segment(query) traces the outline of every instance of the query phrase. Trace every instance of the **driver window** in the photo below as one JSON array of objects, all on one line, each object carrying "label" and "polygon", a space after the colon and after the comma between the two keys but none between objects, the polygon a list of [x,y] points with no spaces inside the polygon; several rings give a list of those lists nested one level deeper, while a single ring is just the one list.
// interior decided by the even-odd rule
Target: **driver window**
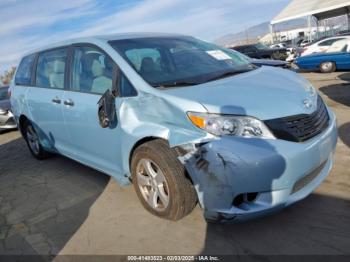
[{"label": "driver window", "polygon": [[73,56],[72,74],[71,81],[71,90],[90,93],[99,94],[103,94],[107,90],[112,88],[113,82],[113,78],[114,62],[103,52],[96,48],[92,47],[79,47],[75,48]]}]

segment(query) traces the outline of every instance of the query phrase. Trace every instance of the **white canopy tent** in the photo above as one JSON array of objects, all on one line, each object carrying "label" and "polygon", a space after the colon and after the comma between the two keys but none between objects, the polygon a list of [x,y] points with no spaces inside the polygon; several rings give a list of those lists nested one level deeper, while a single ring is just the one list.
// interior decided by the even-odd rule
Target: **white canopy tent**
[{"label": "white canopy tent", "polygon": [[347,15],[348,19],[348,29],[350,30],[350,0],[292,0],[271,22],[271,33],[273,33],[273,25],[295,19],[303,17],[308,17],[308,23],[309,29],[311,26],[312,17],[317,18],[317,25],[319,24],[318,22],[325,19],[342,15]]},{"label": "white canopy tent", "polygon": [[320,20],[342,15],[349,13],[350,9],[350,0],[293,0],[290,4],[279,13],[271,22],[272,25],[283,22],[298,18],[309,16],[313,16]]}]

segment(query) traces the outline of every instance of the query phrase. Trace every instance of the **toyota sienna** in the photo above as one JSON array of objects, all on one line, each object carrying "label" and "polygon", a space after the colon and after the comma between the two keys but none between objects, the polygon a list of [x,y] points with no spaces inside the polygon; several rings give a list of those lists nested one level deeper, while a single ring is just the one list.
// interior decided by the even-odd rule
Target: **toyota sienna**
[{"label": "toyota sienna", "polygon": [[240,53],[187,36],[168,34],[134,33],[84,38],[62,42],[31,52],[22,58],[11,87],[11,101],[13,113],[20,130],[33,156],[41,160],[53,153],[61,154],[114,177],[122,186],[132,183],[143,206],[153,214],[167,219],[178,220],[191,212],[197,201],[203,209],[206,220],[223,222],[244,220],[277,211],[307,196],[327,177],[332,165],[332,155],[336,145],[337,133],[335,116],[325,104],[313,86],[301,76],[288,70],[269,67],[256,67]]}]

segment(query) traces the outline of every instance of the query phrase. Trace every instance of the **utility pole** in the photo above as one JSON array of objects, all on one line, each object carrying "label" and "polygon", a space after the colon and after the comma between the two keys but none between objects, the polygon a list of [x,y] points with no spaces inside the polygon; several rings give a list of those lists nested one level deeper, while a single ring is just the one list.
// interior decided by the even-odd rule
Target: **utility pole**
[{"label": "utility pole", "polygon": [[308,39],[310,43],[312,40],[312,34],[311,36],[312,31],[311,26],[312,21],[312,17],[313,16],[309,15],[307,21],[308,19],[308,29],[309,35]]},{"label": "utility pole", "polygon": [[248,31],[246,27],[245,29],[246,43],[249,44],[248,37]]}]

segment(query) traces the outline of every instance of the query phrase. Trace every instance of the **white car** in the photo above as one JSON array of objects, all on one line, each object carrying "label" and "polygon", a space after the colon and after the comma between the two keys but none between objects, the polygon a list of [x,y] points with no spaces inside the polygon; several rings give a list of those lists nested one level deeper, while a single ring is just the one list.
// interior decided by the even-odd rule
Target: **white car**
[{"label": "white car", "polygon": [[345,52],[350,52],[350,39],[344,39],[336,41],[328,48],[329,49],[325,52],[328,53]]},{"label": "white car", "polygon": [[270,48],[286,48],[287,46],[287,45],[283,43],[280,43],[276,44],[270,45]]},{"label": "white car", "polygon": [[350,39],[350,36],[338,36],[336,37],[332,37],[320,40],[315,43],[305,47],[305,49],[301,52],[301,56],[309,55],[315,53],[317,53],[326,52],[331,45],[335,42],[341,40]]}]

